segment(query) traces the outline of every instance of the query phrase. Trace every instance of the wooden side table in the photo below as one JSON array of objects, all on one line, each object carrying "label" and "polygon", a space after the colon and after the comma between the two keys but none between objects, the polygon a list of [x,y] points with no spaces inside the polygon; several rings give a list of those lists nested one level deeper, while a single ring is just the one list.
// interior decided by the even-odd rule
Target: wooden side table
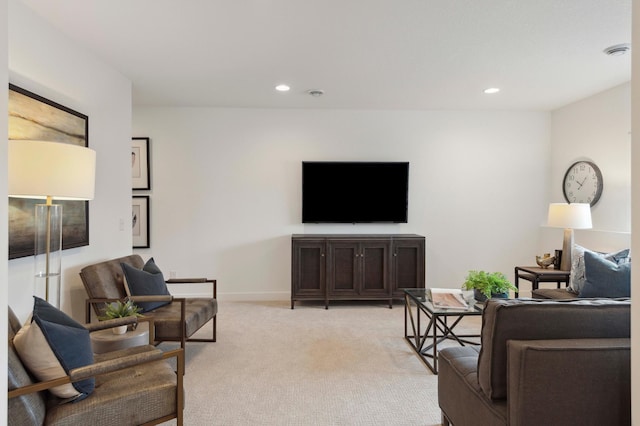
[{"label": "wooden side table", "polygon": [[114,334],[111,329],[100,330],[90,333],[90,338],[93,350],[94,353],[99,354],[127,348],[137,346],[145,345],[149,344],[149,322],[139,322],[135,330],[129,330],[123,334]]},{"label": "wooden side table", "polygon": [[537,290],[540,282],[557,282],[557,289],[561,288],[561,283],[569,284],[570,271],[559,270],[551,268],[543,268],[531,266],[515,266],[515,286],[518,290],[514,293],[517,298],[519,294],[519,279],[523,279],[532,282],[532,291]]}]

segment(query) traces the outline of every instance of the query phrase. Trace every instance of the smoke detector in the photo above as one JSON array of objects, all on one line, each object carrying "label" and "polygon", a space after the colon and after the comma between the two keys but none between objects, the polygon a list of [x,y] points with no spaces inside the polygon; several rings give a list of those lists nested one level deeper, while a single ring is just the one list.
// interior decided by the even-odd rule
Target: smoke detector
[{"label": "smoke detector", "polygon": [[626,43],[622,43],[624,44],[619,44],[611,46],[603,50],[604,53],[610,56],[620,56],[625,54],[631,49],[630,44]]},{"label": "smoke detector", "polygon": [[320,89],[312,89],[307,91],[308,94],[314,97],[319,97],[323,95],[324,93],[324,91]]}]

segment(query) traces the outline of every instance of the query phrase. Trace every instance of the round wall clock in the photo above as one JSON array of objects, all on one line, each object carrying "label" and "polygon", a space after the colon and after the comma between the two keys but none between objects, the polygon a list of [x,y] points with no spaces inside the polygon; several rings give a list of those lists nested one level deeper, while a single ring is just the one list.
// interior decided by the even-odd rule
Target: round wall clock
[{"label": "round wall clock", "polygon": [[593,206],[597,203],[601,196],[603,189],[603,179],[601,171],[595,163],[588,161],[578,161],[571,165],[566,172],[563,181],[563,191],[565,200],[570,203],[587,203]]}]

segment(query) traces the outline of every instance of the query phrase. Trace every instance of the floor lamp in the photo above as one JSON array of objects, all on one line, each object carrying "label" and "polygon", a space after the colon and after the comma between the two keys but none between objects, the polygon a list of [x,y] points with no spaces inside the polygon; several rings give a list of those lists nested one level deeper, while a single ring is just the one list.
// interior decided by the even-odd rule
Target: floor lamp
[{"label": "floor lamp", "polygon": [[95,168],[96,156],[95,151],[85,147],[57,142],[22,140],[10,140],[8,146],[8,189],[9,197],[38,199],[46,199],[46,204],[37,204],[35,208],[35,293],[44,284],[45,299],[54,306],[60,307],[62,233],[62,205],[53,204],[53,200],[93,200],[95,185]]},{"label": "floor lamp", "polygon": [[585,203],[550,203],[548,213],[548,226],[560,228],[564,228],[564,234],[562,254],[560,269],[564,271],[570,271],[572,263],[572,251],[574,239],[573,229],[587,229],[592,228],[590,205]]}]

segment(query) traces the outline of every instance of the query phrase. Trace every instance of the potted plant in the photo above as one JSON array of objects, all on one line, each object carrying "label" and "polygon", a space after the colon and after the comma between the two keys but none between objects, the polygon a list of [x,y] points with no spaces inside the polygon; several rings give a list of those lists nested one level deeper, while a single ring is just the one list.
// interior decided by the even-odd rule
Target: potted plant
[{"label": "potted plant", "polygon": [[517,290],[506,277],[502,272],[491,272],[470,270],[463,285],[463,289],[468,290],[474,290],[475,299],[479,301],[484,301],[488,298],[508,298],[509,290],[517,291]]},{"label": "potted plant", "polygon": [[[101,320],[106,320],[131,316],[142,317],[141,313],[141,308],[134,304],[132,300],[125,299],[125,302],[119,301],[107,304],[104,315],[99,318]],[[127,325],[124,325],[112,328],[113,334],[124,334],[127,329]]]}]

